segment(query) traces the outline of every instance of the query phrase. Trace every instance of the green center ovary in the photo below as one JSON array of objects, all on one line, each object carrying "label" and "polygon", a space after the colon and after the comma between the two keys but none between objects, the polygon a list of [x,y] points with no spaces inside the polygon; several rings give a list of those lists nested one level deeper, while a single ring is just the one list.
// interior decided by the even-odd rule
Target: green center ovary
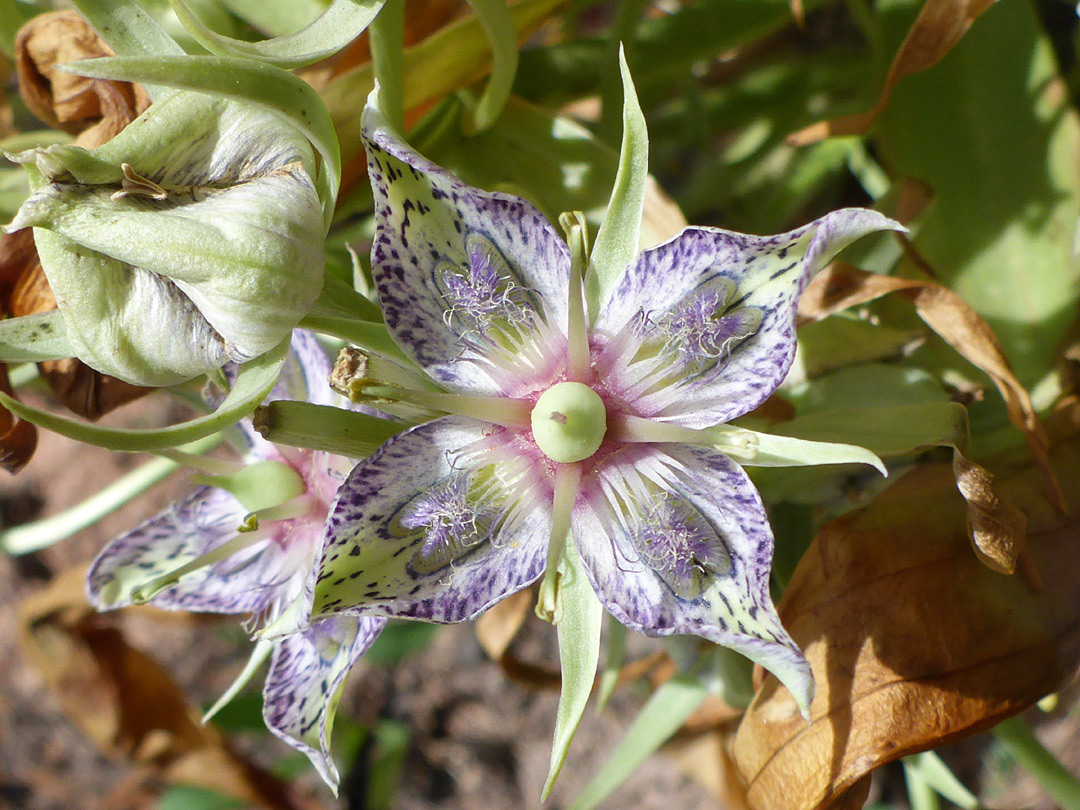
[{"label": "green center ovary", "polygon": [[539,449],[553,461],[563,463],[577,462],[589,458],[599,449],[607,429],[606,408],[600,396],[588,386],[578,382],[562,382],[551,387],[540,396],[531,413],[531,423],[533,436]]}]

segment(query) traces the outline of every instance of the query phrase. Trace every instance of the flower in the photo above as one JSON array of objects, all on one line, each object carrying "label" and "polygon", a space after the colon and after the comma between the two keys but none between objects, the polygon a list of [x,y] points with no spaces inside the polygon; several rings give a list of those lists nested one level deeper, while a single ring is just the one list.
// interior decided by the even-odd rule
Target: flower
[{"label": "flower", "polygon": [[[88,599],[101,611],[143,601],[162,609],[252,615],[252,625],[267,625],[285,614],[293,604],[305,602],[329,504],[348,467],[344,459],[325,453],[274,446],[242,422],[240,431],[247,446],[246,465],[237,474],[201,476],[207,482],[163,512],[107,545],[92,564],[87,581]],[[271,659],[264,687],[264,720],[274,735],[307,755],[328,784],[336,788],[339,776],[329,753],[329,736],[339,691],[350,668],[375,640],[386,620],[348,616],[318,621],[301,632],[261,646]],[[332,398],[326,381],[330,368],[328,357],[310,334],[298,330],[293,334],[291,355],[272,397],[309,400],[328,405]]]},{"label": "flower", "polygon": [[759,406],[780,384],[794,359],[796,301],[810,277],[839,250],[864,234],[899,226],[873,211],[841,210],[789,233],[761,238],[712,228],[689,228],[671,241],[640,253],[590,319],[583,301],[580,263],[540,213],[522,198],[473,189],[410,149],[388,126],[373,101],[368,102],[363,129],[377,214],[371,265],[387,327],[398,345],[443,391],[433,392],[374,362],[347,385],[357,399],[396,400],[448,414],[395,436],[351,472],[332,506],[312,600],[312,621],[362,612],[440,622],[465,621],[554,568],[569,533],[594,591],[606,609],[623,624],[647,635],[694,634],[735,649],[777,674],[806,712],[814,688],[807,663],[781,624],[767,590],[774,541],[760,496],[734,457],[754,463],[784,464],[784,442],[723,424]]},{"label": "flower", "polygon": [[312,145],[296,128],[272,114],[244,104],[197,93],[178,92],[153,105],[112,140],[92,150],[65,145],[30,150],[12,157],[26,168],[32,191],[6,230],[12,232],[32,226],[41,262],[63,319],[71,351],[91,367],[136,385],[162,386],[182,382],[231,362],[245,362],[279,345],[310,308],[321,290],[324,260],[322,204],[314,182],[316,161]]}]

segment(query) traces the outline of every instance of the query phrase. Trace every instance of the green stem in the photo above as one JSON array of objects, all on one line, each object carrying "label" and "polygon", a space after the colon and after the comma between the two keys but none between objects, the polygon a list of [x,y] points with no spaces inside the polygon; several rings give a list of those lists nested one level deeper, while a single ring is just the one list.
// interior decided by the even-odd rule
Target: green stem
[{"label": "green stem", "polygon": [[596,709],[598,714],[606,705],[618,682],[625,657],[625,651],[628,632],[626,626],[609,615],[608,620],[607,652],[603,669],[600,675],[597,691]]},{"label": "green stem", "polygon": [[310,314],[301,319],[300,327],[308,329],[342,339],[350,344],[369,352],[393,359],[403,360],[410,366],[414,365],[394,342],[382,323],[363,321],[340,317]]},{"label": "green stem", "polygon": [[[179,469],[181,465],[171,459],[157,458],[144,464],[73,507],[49,518],[9,529],[0,532],[0,548],[13,555],[27,554],[43,549],[70,537],[120,508]],[[193,452],[207,452],[221,442],[221,435],[213,435],[188,447]]]},{"label": "green stem", "polygon": [[1011,756],[1015,758],[1043,787],[1054,801],[1064,810],[1080,810],[1080,780],[1068,771],[1054,755],[1046,749],[1023,720],[1016,716],[1004,721],[993,729],[993,734]]},{"label": "green stem", "polygon": [[404,133],[404,83],[403,76],[404,0],[388,0],[369,27],[371,52],[375,78],[379,84],[379,97],[380,107],[391,127],[400,133]]}]

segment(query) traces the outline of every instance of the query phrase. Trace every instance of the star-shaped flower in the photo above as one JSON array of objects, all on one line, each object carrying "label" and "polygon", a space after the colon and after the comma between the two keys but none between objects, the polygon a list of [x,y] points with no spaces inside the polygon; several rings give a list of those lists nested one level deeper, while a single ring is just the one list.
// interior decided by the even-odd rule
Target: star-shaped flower
[{"label": "star-shaped flower", "polygon": [[[297,603],[310,599],[313,565],[330,503],[351,462],[327,453],[280,447],[263,440],[246,421],[240,423],[246,466],[233,476],[202,476],[214,485],[202,485],[163,512],[109,544],[95,560],[88,575],[87,590],[90,602],[103,611],[142,601],[163,609],[232,614],[252,614],[252,627],[270,624]],[[264,686],[264,720],[276,736],[307,755],[330,786],[336,787],[339,775],[329,753],[329,735],[341,685],[352,666],[374,641],[386,620],[340,616],[316,622],[299,633],[259,645],[253,664],[269,654],[270,665]],[[331,405],[334,399],[326,383],[331,363],[311,334],[296,330],[282,377],[271,396]]]},{"label": "star-shaped flower", "polygon": [[[779,621],[768,588],[774,542],[761,498],[738,462],[782,465],[806,449],[806,443],[765,436],[725,425],[761,404],[784,379],[795,353],[795,306],[808,280],[838,251],[864,234],[899,226],[875,212],[848,208],[779,236],[757,237],[711,228],[689,228],[673,240],[640,253],[590,318],[583,296],[583,264],[538,211],[521,198],[473,189],[410,149],[388,126],[374,102],[368,101],[363,134],[377,211],[372,269],[387,327],[398,345],[438,386],[424,386],[376,362],[344,381],[355,396],[396,400],[449,414],[397,435],[352,471],[334,503],[319,561],[311,614],[314,621],[362,612],[440,622],[466,621],[555,568],[569,535],[601,604],[623,624],[647,635],[694,634],[739,651],[778,675],[806,711],[814,688],[806,661]],[[842,460],[876,461],[870,454],[847,447]]]}]

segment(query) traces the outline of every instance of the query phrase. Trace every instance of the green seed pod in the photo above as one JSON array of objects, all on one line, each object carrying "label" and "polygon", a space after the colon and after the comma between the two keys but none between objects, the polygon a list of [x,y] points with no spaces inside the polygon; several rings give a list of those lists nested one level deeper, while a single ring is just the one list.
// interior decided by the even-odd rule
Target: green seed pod
[{"label": "green seed pod", "polygon": [[308,311],[321,290],[324,260],[322,207],[314,182],[316,162],[311,144],[298,130],[271,114],[241,103],[180,91],[155,104],[114,139],[92,151],[65,145],[32,150],[13,156],[28,172],[32,192],[6,231],[34,227],[38,251],[76,355],[93,368],[136,384],[162,386],[185,381],[231,361],[245,362],[277,346]]}]

